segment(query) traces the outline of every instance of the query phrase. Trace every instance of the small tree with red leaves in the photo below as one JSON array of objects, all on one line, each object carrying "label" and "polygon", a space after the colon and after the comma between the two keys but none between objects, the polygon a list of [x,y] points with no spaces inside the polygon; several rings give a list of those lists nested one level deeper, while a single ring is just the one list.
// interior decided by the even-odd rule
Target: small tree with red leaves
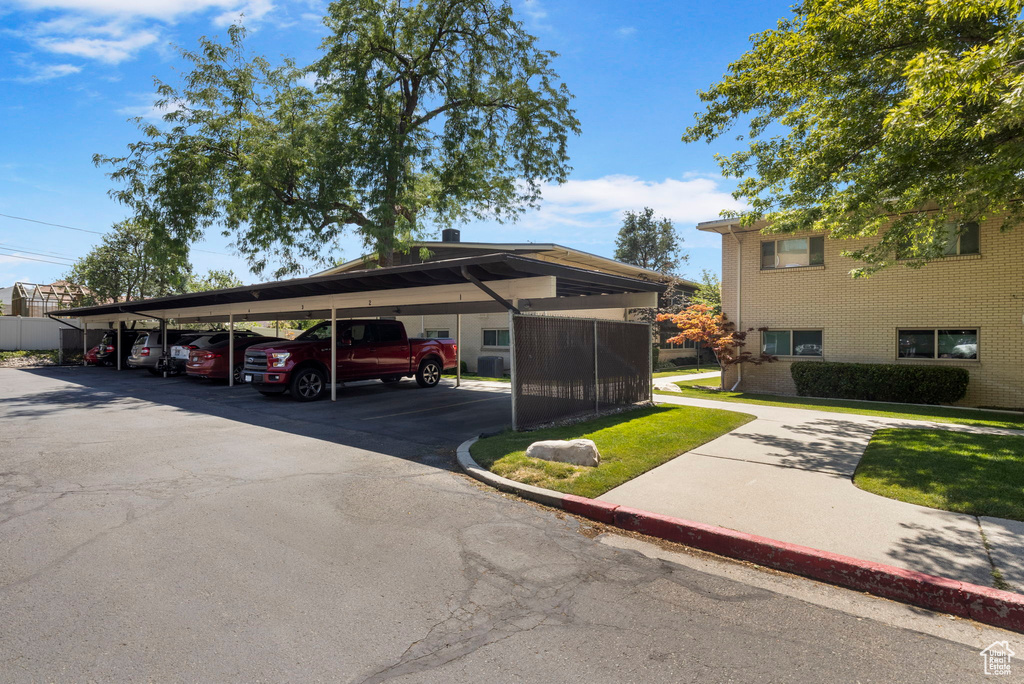
[{"label": "small tree with red leaves", "polygon": [[716,315],[714,307],[704,304],[694,304],[675,314],[659,314],[657,321],[671,321],[680,330],[679,334],[666,341],[675,344],[690,340],[713,350],[722,372],[722,386],[724,390],[724,372],[728,366],[744,363],[750,363],[756,365],[776,361],[776,357],[763,353],[756,354],[743,350],[747,335],[755,329],[750,327],[745,331],[738,331],[735,324],[726,317],[724,313]]}]

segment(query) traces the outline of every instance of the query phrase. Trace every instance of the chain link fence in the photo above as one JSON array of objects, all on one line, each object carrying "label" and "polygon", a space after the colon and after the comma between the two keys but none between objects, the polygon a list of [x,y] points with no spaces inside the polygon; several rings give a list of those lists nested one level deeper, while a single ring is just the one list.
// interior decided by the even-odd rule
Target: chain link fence
[{"label": "chain link fence", "polygon": [[527,429],[562,419],[598,413],[605,409],[633,404],[651,399],[651,333],[649,324],[587,319],[521,315],[514,315],[512,319],[513,415],[515,429]]}]

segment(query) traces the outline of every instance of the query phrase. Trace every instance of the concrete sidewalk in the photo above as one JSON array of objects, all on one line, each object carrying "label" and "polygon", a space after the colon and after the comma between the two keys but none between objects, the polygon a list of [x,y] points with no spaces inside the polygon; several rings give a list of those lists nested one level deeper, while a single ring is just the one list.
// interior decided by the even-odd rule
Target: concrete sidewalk
[{"label": "concrete sidewalk", "polygon": [[662,391],[679,392],[682,390],[674,383],[686,380],[707,379],[719,379],[721,374],[721,370],[714,370],[704,373],[700,373],[684,374],[655,378],[653,383],[655,388]]},{"label": "concrete sidewalk", "polygon": [[731,410],[755,415],[757,419],[598,497],[612,503],[714,525],[859,558],[991,587],[996,569],[1015,591],[1024,591],[1024,523],[941,511],[881,497],[858,489],[852,482],[853,473],[873,432],[884,427],[933,428],[958,431],[1024,435],[1024,431],[969,426],[676,397],[660,395],[658,402]]}]

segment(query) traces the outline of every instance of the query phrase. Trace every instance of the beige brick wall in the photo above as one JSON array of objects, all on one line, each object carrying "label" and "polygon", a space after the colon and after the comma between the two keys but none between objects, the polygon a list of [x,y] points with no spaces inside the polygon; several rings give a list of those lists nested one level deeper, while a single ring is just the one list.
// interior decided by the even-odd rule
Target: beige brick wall
[{"label": "beige brick wall", "polygon": [[[743,329],[756,328],[749,336],[747,350],[759,351],[761,340],[757,328],[823,330],[823,360],[845,362],[951,365],[967,368],[971,378],[963,405],[1024,408],[1024,226],[1008,232],[999,232],[997,219],[980,224],[980,254],[949,257],[932,262],[919,269],[896,264],[866,279],[853,280],[848,273],[858,263],[839,254],[867,243],[862,240],[825,240],[825,266],[770,270],[760,270],[760,243],[768,237],[754,231],[735,235],[723,234],[723,311],[734,321],[738,319]],[[977,328],[979,332],[979,358],[975,360],[924,360],[897,359],[897,330],[901,328]],[[796,393],[790,373],[791,358],[782,357],[779,362],[757,366],[743,364],[741,390],[792,394]],[[737,254],[741,254],[741,299],[737,316]],[[739,372],[733,367],[726,376],[727,388],[735,383]]]}]

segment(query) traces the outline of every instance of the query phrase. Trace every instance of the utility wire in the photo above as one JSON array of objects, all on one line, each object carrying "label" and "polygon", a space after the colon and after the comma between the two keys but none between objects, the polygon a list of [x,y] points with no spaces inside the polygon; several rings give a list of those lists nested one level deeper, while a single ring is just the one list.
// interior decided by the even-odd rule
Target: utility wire
[{"label": "utility wire", "polygon": [[[0,213],[0,217],[30,222],[42,225],[67,229],[75,231],[100,235],[106,235],[103,232],[78,228],[65,225],[46,222],[28,218],[4,214]],[[225,256],[232,256],[224,253],[195,248],[191,248],[191,251],[201,252],[211,254]]]},{"label": "utility wire", "polygon": [[4,243],[0,243],[0,249],[39,256],[43,257],[60,259],[73,262],[77,260],[72,257],[68,257],[60,254],[49,252],[38,252],[21,248]]},{"label": "utility wire", "polygon": [[73,265],[65,262],[61,262],[38,258],[24,256],[18,255],[20,254],[7,253],[0,251],[0,255],[17,259],[35,261],[59,265],[67,267]]}]

